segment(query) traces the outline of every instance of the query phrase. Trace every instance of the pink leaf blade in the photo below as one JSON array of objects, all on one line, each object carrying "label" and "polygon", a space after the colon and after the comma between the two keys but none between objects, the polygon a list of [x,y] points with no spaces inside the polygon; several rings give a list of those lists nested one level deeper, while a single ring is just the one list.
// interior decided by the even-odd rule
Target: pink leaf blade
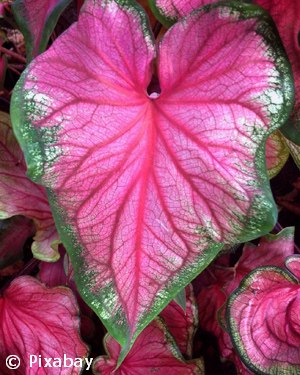
[{"label": "pink leaf blade", "polygon": [[34,221],[36,228],[36,232],[32,246],[33,255],[38,259],[48,261],[55,261],[60,257],[54,243],[59,240],[49,205],[47,196],[44,188],[33,183],[26,175],[26,165],[22,151],[16,140],[11,128],[9,115],[0,111],[0,219],[6,219],[18,215],[26,216]]},{"label": "pink leaf blade", "polygon": [[262,267],[256,269],[244,278],[238,289],[229,297],[227,308],[227,317],[232,341],[240,357],[250,370],[268,375],[279,375],[283,373],[297,374],[300,369],[300,342],[299,299],[300,288],[297,280],[281,268],[273,267]]},{"label": "pink leaf blade", "polygon": [[[30,355],[41,356],[43,366],[45,362],[44,358],[59,358],[63,360],[64,354],[71,359],[80,358],[83,362],[88,353],[88,349],[81,339],[79,332],[78,306],[72,292],[68,288],[60,287],[48,289],[37,280],[28,276],[24,276],[15,279],[0,299],[1,320],[0,327],[0,349],[1,359],[13,354],[20,357],[20,367],[13,372],[18,375],[32,374],[47,375],[50,368],[38,367],[38,361],[30,367]],[[6,369],[5,361],[0,361],[0,369],[2,374],[11,374],[11,370]],[[55,374],[60,375],[67,374],[66,369],[63,365],[55,369]],[[81,373],[81,367],[72,366],[71,370],[73,375]]]},{"label": "pink leaf blade", "polygon": [[[267,39],[256,31],[261,21],[268,35],[273,34],[264,17],[258,19],[256,9],[231,6],[216,8],[195,14],[176,28],[170,29],[159,49],[161,95],[147,96],[147,88],[151,78],[152,62],[156,52],[145,17],[139,8],[111,1],[98,4],[86,0],[78,21],[52,45],[50,49],[35,59],[22,77],[14,93],[12,113],[15,131],[26,155],[29,173],[35,181],[40,181],[47,187],[59,232],[70,255],[78,287],[85,300],[99,315],[111,334],[123,347],[123,359],[140,332],[170,301],[186,285],[213,260],[225,242],[249,239],[269,231],[274,223],[276,212],[261,159],[267,134],[280,125],[287,115],[291,81],[285,70],[286,62],[278,46],[267,55]],[[244,56],[248,61],[250,54],[249,71],[245,67],[253,92],[244,92],[244,75],[234,79],[236,89],[240,81],[240,95],[253,106],[247,119],[249,123],[243,129],[243,112],[239,118],[238,128],[245,138],[241,137],[230,121],[236,121],[230,110],[224,105],[229,121],[229,131],[206,120],[208,109],[199,102],[196,107],[207,122],[196,134],[193,123],[176,113],[189,107],[186,102],[177,108],[170,102],[192,96],[188,88],[193,79],[199,91],[206,89],[207,77],[201,82],[174,61],[174,76],[162,68],[162,62],[168,63],[167,54],[168,49],[176,56],[174,40],[175,34],[182,40],[186,30],[184,25],[206,37],[205,25],[208,16],[215,27],[222,26],[232,39],[232,33],[223,22],[229,16],[231,25],[236,23],[234,34],[240,35],[240,27],[251,47]],[[260,78],[258,85],[250,73],[257,62],[253,56],[253,45],[260,46],[258,60],[272,56],[257,73]],[[243,172],[234,180],[232,175],[238,168],[229,162],[233,152],[238,163],[245,155],[248,165],[242,164]],[[209,143],[217,132],[220,144],[213,145],[216,161],[200,139],[203,134]],[[184,64],[201,59],[200,50],[177,58]],[[262,103],[260,99],[272,93],[273,102]],[[223,149],[224,140],[232,139],[235,144]],[[210,66],[213,74],[217,68],[218,61],[212,60]],[[223,49],[224,59],[235,47],[234,43],[227,52]],[[88,59],[84,59],[81,52],[87,46]],[[57,84],[63,71],[65,79],[64,84]],[[270,121],[269,113],[272,109],[275,120]],[[231,199],[229,205],[223,204],[227,197]],[[183,83],[175,88],[176,81]],[[207,155],[209,165],[204,164]],[[222,220],[216,218],[220,213]],[[249,149],[243,144],[248,142]]]},{"label": "pink leaf blade", "polygon": [[49,39],[56,25],[58,18],[65,8],[70,4],[71,0],[15,0],[12,5],[12,10],[16,21],[25,38],[26,48],[27,62],[29,62],[40,53],[46,49]]},{"label": "pink leaf blade", "polygon": [[160,375],[199,375],[204,374],[204,368],[203,363],[200,359],[191,361],[185,361],[178,350],[174,341],[163,322],[157,317],[139,336],[128,355],[119,367],[116,370],[119,354],[120,356],[121,347],[111,336],[107,335],[104,340],[107,356],[97,357],[93,364],[94,374],[108,375],[112,373],[118,375],[149,375],[154,373]]}]

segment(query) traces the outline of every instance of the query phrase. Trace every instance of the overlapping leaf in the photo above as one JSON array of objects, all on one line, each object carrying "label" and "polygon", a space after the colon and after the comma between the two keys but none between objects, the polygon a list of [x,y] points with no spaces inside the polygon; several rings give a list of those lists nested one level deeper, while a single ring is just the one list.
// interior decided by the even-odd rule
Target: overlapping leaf
[{"label": "overlapping leaf", "polygon": [[12,9],[16,20],[25,38],[26,44],[26,49],[27,61],[30,62],[33,58],[46,49],[48,41],[60,15],[71,1],[72,0],[15,0],[12,5]]},{"label": "overlapping leaf", "polygon": [[[124,348],[122,354],[126,354],[139,333],[168,302],[214,258],[224,243],[244,241],[268,232],[276,220],[276,210],[268,185],[264,162],[264,147],[267,136],[287,119],[292,103],[292,84],[288,64],[264,13],[247,5],[215,6],[192,15],[169,30],[156,51],[145,17],[140,8],[128,2],[87,0],[78,22],[59,38],[48,51],[36,58],[21,78],[13,98],[13,113],[14,127],[27,158],[28,170],[32,178],[48,187],[59,230],[72,261],[79,290],[85,299],[101,318],[110,332]],[[158,54],[158,76],[161,92],[147,94],[153,59]]]},{"label": "overlapping leaf", "polygon": [[[300,304],[300,290],[299,281],[284,270],[276,267],[262,267],[255,270],[244,279],[237,290],[230,296],[227,309],[228,321],[233,342],[241,358],[249,368],[259,374],[274,375],[288,374],[295,375],[300,372],[300,318],[299,314]],[[300,262],[298,257],[298,267],[300,267]]]},{"label": "overlapping leaf", "polygon": [[120,345],[110,336],[108,335],[104,338],[107,356],[103,356],[96,359],[93,365],[95,374],[108,375],[113,373],[117,375],[149,375],[153,374],[162,375],[170,375],[174,374],[179,375],[199,375],[204,374],[204,366],[202,360],[185,361],[178,349],[173,338],[169,333],[163,322],[157,317],[140,335],[126,358],[118,369],[114,371],[117,365],[118,359],[121,349]]},{"label": "overlapping leaf", "polygon": [[289,156],[289,149],[284,138],[279,131],[277,131],[270,135],[271,136],[267,139],[266,146],[266,163],[269,177],[272,178],[278,174],[285,164]]},{"label": "overlapping leaf", "polygon": [[26,175],[26,167],[23,154],[15,138],[11,128],[8,114],[0,111],[0,219],[6,219],[16,215],[22,215],[34,220],[36,228],[36,232],[32,246],[32,251],[35,257],[42,260],[51,261],[56,261],[59,257],[56,243],[58,239],[56,230],[50,209],[46,193],[44,188],[33,183]]},{"label": "overlapping leaf", "polygon": [[[82,341],[79,335],[79,328],[78,307],[71,290],[64,287],[59,287],[48,289],[35,279],[28,276],[16,278],[0,298],[1,319],[0,324],[0,354],[1,358],[0,365],[1,374],[9,375],[13,372],[17,375],[31,375],[36,374],[43,375],[50,374],[49,368],[43,367],[45,363],[44,358],[63,358],[64,354],[71,359],[80,358],[84,359],[88,351],[87,347]],[[81,373],[82,368],[76,365],[68,368],[62,366],[55,368],[55,375],[73,375]],[[20,367],[14,370],[10,370],[6,367],[5,358],[10,355],[17,355],[20,359]],[[40,356],[42,366],[37,362],[30,367],[30,355]]]},{"label": "overlapping leaf", "polygon": [[181,353],[187,358],[192,358],[193,342],[193,338],[196,330],[198,326],[198,311],[193,291],[192,285],[190,284],[185,288],[186,294],[186,305],[185,312],[175,301],[171,301],[169,305],[159,314],[164,320],[170,332],[174,338],[176,342]]},{"label": "overlapping leaf", "polygon": [[275,22],[292,66],[295,84],[295,105],[289,121],[283,128],[282,130],[287,137],[300,146],[300,46],[299,42],[300,20],[300,4],[298,0],[255,0],[255,3],[261,6],[269,12],[273,18]]}]

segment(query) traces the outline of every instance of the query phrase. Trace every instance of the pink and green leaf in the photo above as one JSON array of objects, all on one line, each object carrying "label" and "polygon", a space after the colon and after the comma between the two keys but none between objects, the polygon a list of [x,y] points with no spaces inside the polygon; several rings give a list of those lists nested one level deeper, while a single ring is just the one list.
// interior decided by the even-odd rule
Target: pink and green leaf
[{"label": "pink and green leaf", "polygon": [[299,254],[295,254],[297,255],[289,256],[286,260],[285,264],[286,268],[299,280],[300,283],[300,256]]},{"label": "pink and green leaf", "polygon": [[[156,50],[146,18],[140,7],[130,2],[108,1],[97,2],[86,0],[78,22],[71,26],[46,52],[35,59],[22,76],[13,95],[12,114],[15,131],[25,153],[30,177],[47,187],[59,232],[71,259],[78,288],[84,299],[100,317],[110,333],[123,347],[121,361],[143,329],[185,286],[211,262],[225,243],[243,242],[269,232],[275,223],[277,212],[269,187],[264,158],[266,137],[287,120],[292,104],[292,82],[289,65],[264,12],[249,5],[216,5],[192,14],[169,30]],[[146,93],[152,74],[153,59],[157,56],[161,93]]]},{"label": "pink and green leaf", "polygon": [[236,289],[244,277],[253,270],[258,267],[265,266],[269,266],[284,267],[286,258],[294,254],[294,227],[287,227],[277,234],[275,235],[269,234],[261,238],[258,247],[251,243],[245,244],[242,255],[234,268],[234,277],[224,285],[224,289],[228,295]]},{"label": "pink and green leaf", "polygon": [[255,3],[261,6],[269,12],[274,19],[287,54],[292,66],[295,84],[295,105],[293,111],[289,120],[282,129],[281,129],[285,136],[295,143],[300,145],[300,46],[299,42],[300,20],[300,4],[298,0],[255,0]]},{"label": "pink and green leaf", "polygon": [[193,341],[194,335],[198,326],[198,311],[192,285],[190,284],[185,288],[186,296],[186,308],[184,311],[175,301],[171,301],[167,307],[159,314],[164,320],[170,332],[174,338],[176,342],[181,353],[187,358],[192,358],[193,348]]},{"label": "pink and green leaf", "polygon": [[206,0],[149,0],[149,4],[153,13],[156,17],[164,26],[168,27],[174,24],[177,20],[202,7],[208,4],[214,3],[218,1]]},{"label": "pink and green leaf", "polygon": [[46,49],[50,37],[55,27],[59,17],[63,11],[72,0],[15,0],[12,5],[12,9],[14,14],[15,19],[19,27],[25,38],[27,61],[30,62],[35,57]]},{"label": "pink and green leaf", "polygon": [[204,374],[204,368],[203,361],[199,359],[191,361],[185,361],[178,349],[174,340],[167,328],[161,319],[157,318],[140,334],[128,355],[119,367],[116,369],[121,349],[121,345],[109,335],[105,335],[104,342],[107,354],[106,356],[99,357],[94,361],[93,368],[95,374],[108,375],[113,373],[116,375],[149,375],[153,374],[162,375],[174,374],[179,375],[200,375]]},{"label": "pink and green leaf", "polygon": [[240,357],[250,370],[256,373],[268,375],[295,374],[300,373],[300,318],[299,314],[300,304],[300,286],[297,279],[283,269],[275,267],[261,267],[253,271],[243,279],[239,287],[229,298],[227,308],[228,325],[233,343]]},{"label": "pink and green leaf", "polygon": [[9,115],[0,111],[0,219],[6,219],[16,215],[22,215],[34,220],[36,231],[32,248],[33,255],[40,260],[51,261],[55,261],[60,257],[57,248],[58,237],[49,205],[45,189],[31,181],[26,175],[26,166],[22,150],[20,148],[11,128]]},{"label": "pink and green leaf", "polygon": [[[38,361],[30,367],[30,355],[40,356],[44,365],[44,358],[64,358],[64,354],[71,359],[80,358],[84,359],[88,353],[88,349],[81,339],[79,332],[79,313],[76,301],[70,289],[63,287],[48,289],[36,279],[28,276],[24,276],[15,279],[0,298],[1,319],[0,324],[0,369],[1,374],[11,374],[13,370],[8,370],[3,359],[11,355],[17,355],[20,359],[20,367],[13,373],[17,375],[32,375],[36,374],[45,375],[49,373],[47,368],[38,368]],[[81,373],[81,367],[71,367],[67,373],[65,367],[55,368],[55,374],[60,375],[68,373],[77,374]]]}]

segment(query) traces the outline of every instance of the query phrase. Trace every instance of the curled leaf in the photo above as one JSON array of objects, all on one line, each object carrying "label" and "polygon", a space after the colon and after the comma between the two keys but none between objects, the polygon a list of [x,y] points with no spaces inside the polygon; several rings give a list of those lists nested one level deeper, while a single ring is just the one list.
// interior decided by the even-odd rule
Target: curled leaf
[{"label": "curled leaf", "polygon": [[254,372],[267,375],[298,374],[300,370],[300,318],[299,314],[300,304],[300,282],[283,269],[272,267],[261,267],[253,271],[245,277],[237,290],[229,297],[227,308],[228,324],[234,345],[244,363]]},{"label": "curled leaf", "polygon": [[279,131],[278,131],[271,134],[267,140],[266,145],[266,161],[268,172],[269,178],[273,178],[278,174],[285,164],[289,156],[289,149],[284,138]]}]

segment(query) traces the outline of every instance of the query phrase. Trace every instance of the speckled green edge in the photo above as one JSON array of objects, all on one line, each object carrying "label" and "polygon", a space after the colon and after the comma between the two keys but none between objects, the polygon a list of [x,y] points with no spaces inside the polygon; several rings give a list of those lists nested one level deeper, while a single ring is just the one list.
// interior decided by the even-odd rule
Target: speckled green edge
[{"label": "speckled green edge", "polygon": [[[226,319],[228,331],[230,335],[234,348],[242,361],[250,370],[255,372],[255,374],[260,375],[297,375],[300,368],[300,364],[297,369],[293,366],[286,372],[287,367],[274,367],[273,369],[269,369],[264,370],[256,366],[248,355],[246,351],[243,346],[242,341],[239,334],[238,327],[235,320],[231,317],[231,313],[230,313],[232,306],[237,298],[251,287],[252,281],[260,277],[265,272],[273,272],[279,274],[287,280],[294,284],[298,284],[298,280],[289,272],[279,267],[270,266],[266,266],[257,268],[249,273],[241,282],[239,286],[229,297],[227,301],[226,312]],[[293,369],[297,370],[294,373]],[[290,369],[292,370],[290,373]]]},{"label": "speckled green edge", "polygon": [[[15,0],[12,5],[12,9],[14,17],[25,39],[27,63],[29,63],[34,57],[34,34],[30,28],[27,15],[27,10],[24,5],[24,0]],[[43,30],[39,46],[38,47],[38,54],[42,53],[47,47],[48,42],[51,35],[57,23],[59,17],[66,7],[70,4],[72,0],[60,0],[47,17]]]},{"label": "speckled green edge", "polygon": [[[72,228],[66,226],[66,219],[58,204],[54,192],[48,189],[48,194],[51,206],[60,237],[68,251],[75,271],[75,278],[79,291],[86,302],[98,315],[110,333],[123,347],[118,364],[120,365],[129,351],[138,335],[177,294],[184,287],[209,265],[223,247],[222,243],[212,243],[205,251],[205,259],[201,253],[193,264],[181,271],[173,280],[166,284],[162,292],[157,295],[153,305],[140,319],[138,327],[133,336],[130,336],[129,328],[123,318],[123,323],[117,324],[120,319],[122,312],[112,321],[105,316],[105,312],[101,307],[101,303],[111,292],[113,285],[101,290],[102,297],[97,293],[93,293],[88,289],[93,287],[93,277],[94,273],[91,269],[87,274],[81,271],[89,268],[84,259],[80,257],[82,249]],[[283,86],[286,87],[283,107],[275,115],[271,125],[270,133],[279,127],[287,118],[292,107],[293,89],[290,67],[286,59],[281,45],[266,13],[262,12],[261,8],[233,3],[222,7],[240,14],[240,19],[257,18],[261,19],[261,28],[258,32],[268,44],[274,44],[274,53],[282,79]],[[43,174],[43,165],[37,165],[36,158],[40,161],[44,161],[44,153],[40,135],[33,127],[27,119],[26,107],[23,94],[23,87],[27,72],[26,70],[15,88],[12,100],[11,112],[14,131],[24,152],[28,168],[28,173],[37,183]],[[266,139],[269,134],[265,134],[256,154],[256,169],[260,171],[258,185],[261,189],[261,194],[257,197],[253,207],[249,211],[250,218],[244,222],[245,230],[236,238],[236,242],[244,242],[268,233],[275,223],[277,216],[277,210],[270,191],[268,178],[266,172],[264,152]],[[150,34],[147,18],[136,3],[130,0],[115,1],[122,7],[133,10],[139,14],[144,31]],[[207,12],[211,9],[220,7],[220,4],[215,4],[198,11]],[[261,207],[261,200],[263,200],[263,213]],[[55,129],[51,137],[55,138]]]}]

